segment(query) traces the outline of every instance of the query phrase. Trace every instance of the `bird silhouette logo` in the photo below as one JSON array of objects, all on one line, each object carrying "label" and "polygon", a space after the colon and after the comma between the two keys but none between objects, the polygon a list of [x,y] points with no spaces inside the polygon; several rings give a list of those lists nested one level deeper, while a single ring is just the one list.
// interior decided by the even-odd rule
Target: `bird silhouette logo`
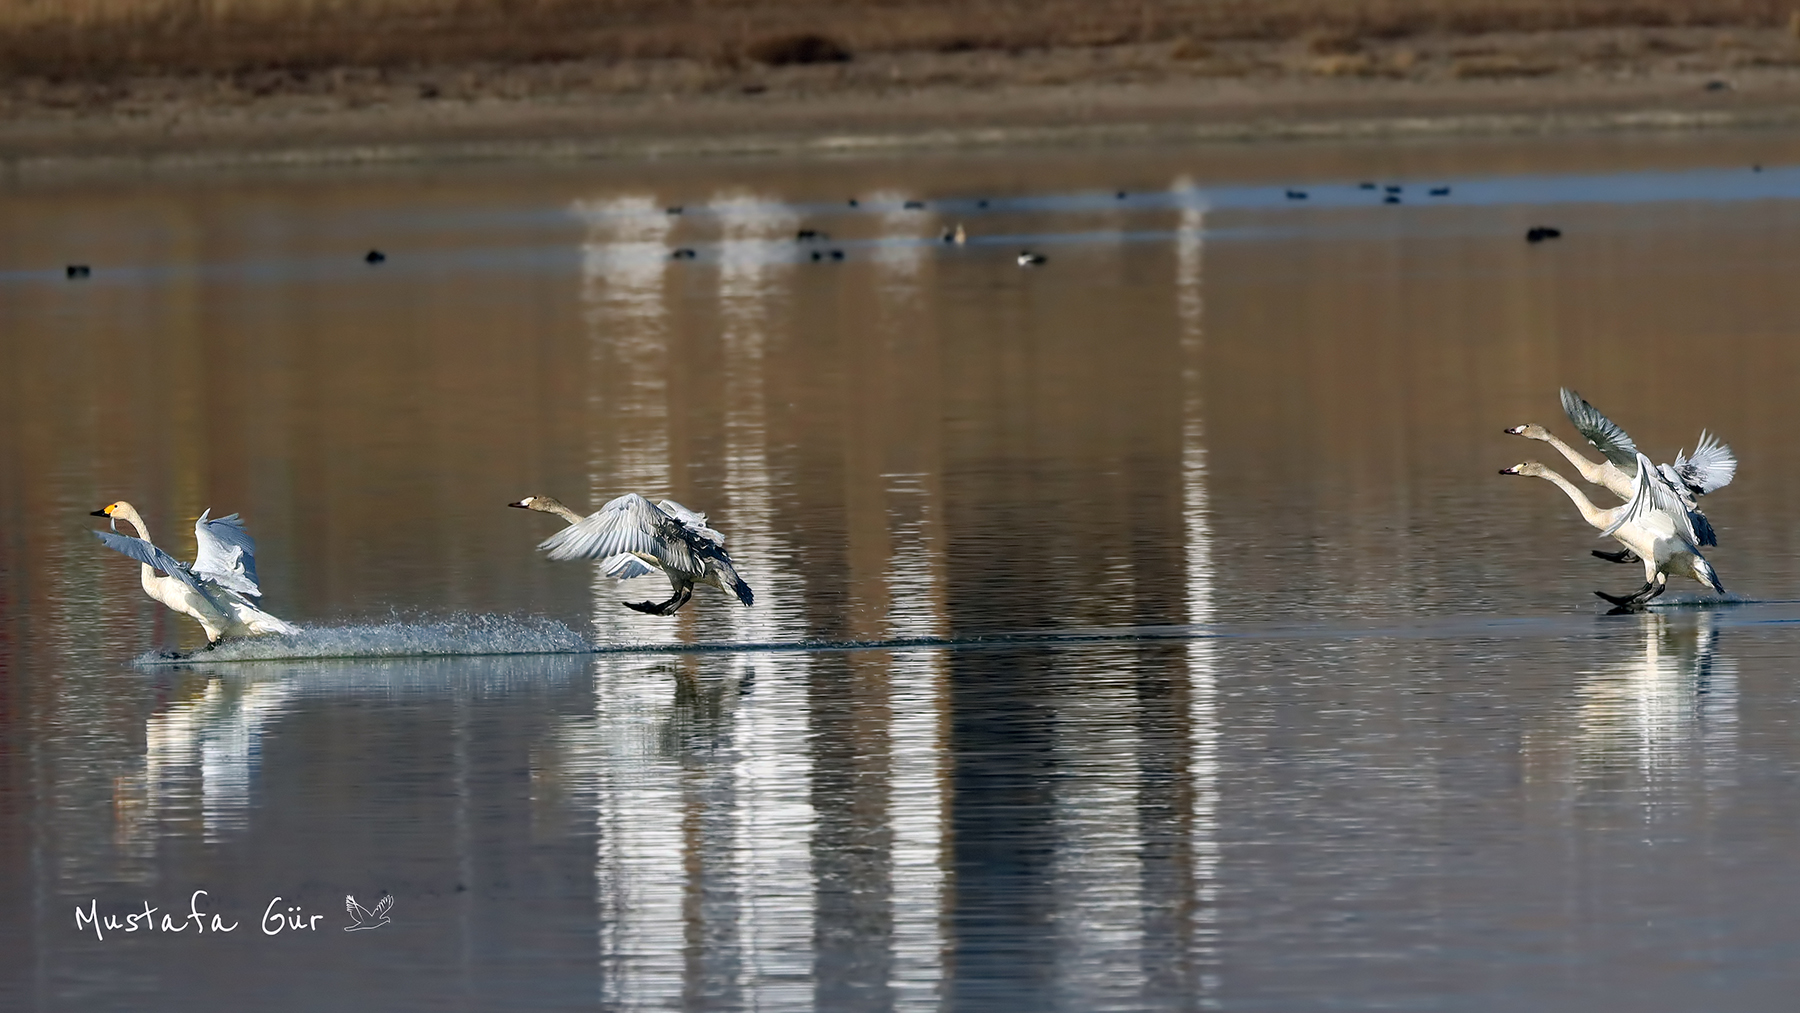
[{"label": "bird silhouette logo", "polygon": [[345,931],[372,930],[388,924],[391,920],[388,916],[395,899],[390,895],[384,893],[372,910],[363,908],[350,893],[346,895],[346,910],[353,920],[354,924],[345,927]]}]

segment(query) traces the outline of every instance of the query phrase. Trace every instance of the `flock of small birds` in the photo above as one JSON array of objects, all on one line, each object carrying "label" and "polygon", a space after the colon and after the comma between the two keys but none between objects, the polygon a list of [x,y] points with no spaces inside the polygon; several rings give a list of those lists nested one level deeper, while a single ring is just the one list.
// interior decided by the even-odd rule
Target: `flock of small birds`
[{"label": "flock of small birds", "polygon": [[[1405,186],[1398,184],[1381,184],[1366,180],[1358,183],[1358,189],[1380,193],[1384,204],[1401,204]],[[1562,237],[1562,231],[1557,227],[1538,225],[1529,228],[1524,238],[1533,245]],[[827,250],[811,250],[808,259],[813,262],[844,261],[848,257],[843,249],[834,248]],[[946,229],[939,238],[946,244],[965,245],[969,237],[964,225],[959,223],[952,229]],[[1022,267],[1040,266],[1048,262],[1047,257],[1032,250],[1020,250],[1015,261]],[[86,279],[92,276],[92,267],[84,263],[70,263],[65,266],[65,277],[71,280]],[[795,242],[826,242],[830,236],[821,230],[801,229],[796,233]],[[370,266],[384,264],[388,257],[381,249],[370,249],[363,256],[364,262]],[[672,250],[671,260],[696,260],[699,252],[689,246]],[[1311,197],[1305,189],[1287,188],[1283,193],[1288,201],[1304,201]],[[1448,197],[1453,192],[1449,185],[1427,187],[1426,192],[1429,197]],[[926,210],[926,201],[909,199],[902,203],[903,210],[914,211]],[[670,205],[665,208],[666,215],[677,216],[685,213],[685,205]],[[983,198],[976,201],[977,209],[988,209],[990,200]],[[851,197],[845,202],[849,208],[861,207],[858,198]],[[1130,196],[1128,191],[1117,190],[1114,199],[1125,200]],[[1761,173],[1764,166],[1757,164],[1750,166],[1752,172]]]}]

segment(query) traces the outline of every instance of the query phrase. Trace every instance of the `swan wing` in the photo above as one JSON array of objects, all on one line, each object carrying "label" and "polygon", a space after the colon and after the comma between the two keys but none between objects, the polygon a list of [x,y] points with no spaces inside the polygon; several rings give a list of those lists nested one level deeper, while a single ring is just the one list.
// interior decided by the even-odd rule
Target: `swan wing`
[{"label": "swan wing", "polygon": [[1698,538],[1688,511],[1675,489],[1669,485],[1645,456],[1640,453],[1636,455],[1637,472],[1633,496],[1610,526],[1604,529],[1601,534],[1609,536],[1629,524],[1643,524],[1658,515],[1666,516],[1672,524],[1675,535],[1692,547],[1696,545]]},{"label": "swan wing", "polygon": [[1623,429],[1606,417],[1572,390],[1562,387],[1561,396],[1564,409],[1575,428],[1612,463],[1628,473],[1637,466],[1636,462],[1640,457],[1633,442]]},{"label": "swan wing", "polygon": [[626,580],[648,575],[654,572],[654,568],[635,555],[626,552],[601,560],[601,570],[606,576],[621,580]]},{"label": "swan wing", "polygon": [[198,551],[192,570],[197,576],[239,593],[259,598],[262,593],[257,581],[254,556],[255,542],[247,533],[239,516],[235,514],[215,519],[211,518],[209,508],[197,520],[195,528]]},{"label": "swan wing", "polygon": [[1677,453],[1674,467],[1681,483],[1700,495],[1708,494],[1731,483],[1734,478],[1738,462],[1730,447],[1703,430],[1692,458]]},{"label": "swan wing", "polygon": [[94,534],[107,546],[131,558],[161,571],[191,587],[216,608],[219,603],[195,577],[187,566],[146,540],[113,532],[95,530]]},{"label": "swan wing", "polygon": [[707,516],[703,513],[693,511],[674,501],[664,499],[657,504],[660,509],[678,522],[690,532],[721,547],[725,544],[725,538],[722,533],[709,527]]},{"label": "swan wing", "polygon": [[607,560],[622,554],[657,560],[669,568],[695,570],[698,562],[687,542],[685,526],[640,495],[633,493],[616,498],[591,515],[553,535],[537,546],[553,560]]}]

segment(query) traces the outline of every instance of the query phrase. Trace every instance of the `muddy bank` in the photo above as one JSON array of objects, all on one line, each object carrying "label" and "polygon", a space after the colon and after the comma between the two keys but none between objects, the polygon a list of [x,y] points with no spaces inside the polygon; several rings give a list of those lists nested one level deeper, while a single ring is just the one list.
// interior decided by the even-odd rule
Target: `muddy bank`
[{"label": "muddy bank", "polygon": [[0,161],[21,176],[103,167],[154,167],[536,157],[599,158],[1172,140],[1784,126],[1800,122],[1800,44],[1787,29],[1632,29],[1369,38],[1317,35],[1304,39],[871,55],[840,62],[779,66],[659,58],[393,68],[338,68],[84,80],[14,79],[0,96]]}]

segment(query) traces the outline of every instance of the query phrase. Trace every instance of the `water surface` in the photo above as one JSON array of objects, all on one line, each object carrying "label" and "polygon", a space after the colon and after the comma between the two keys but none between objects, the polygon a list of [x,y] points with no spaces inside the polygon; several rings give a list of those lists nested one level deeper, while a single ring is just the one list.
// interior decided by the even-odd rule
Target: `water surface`
[{"label": "water surface", "polygon": [[[1777,1008],[1799,983],[1793,664],[1800,653],[1794,451],[1800,146],[1781,136],[1734,136],[1575,143],[1270,147],[865,160],[347,172],[16,186],[0,194],[0,677],[0,995],[18,1009],[535,1009],[1745,1009]],[[1501,431],[1534,420],[1564,433],[1555,391],[1569,384],[1616,418],[1659,461],[1711,428],[1742,458],[1739,480],[1707,501],[1728,601],[1680,584],[1653,613],[1607,617],[1592,590],[1630,591],[1642,574],[1589,557],[1602,544],[1555,488],[1495,472],[1549,450]],[[622,585],[531,551],[559,522],[504,504],[543,493],[585,509],[632,490],[707,511],[758,596],[749,610],[706,588],[673,620],[641,616],[618,603],[667,596],[655,579]],[[309,628],[302,640],[151,664],[200,643],[197,628],[142,596],[133,566],[89,536],[90,510],[126,498],[162,545],[185,558],[199,511],[242,512],[255,537],[268,610]],[[188,913],[194,893],[235,932],[94,931],[75,911]],[[368,906],[388,893],[392,923],[347,934],[346,893]],[[1557,225],[1561,240],[1525,243],[1531,225]]]}]

